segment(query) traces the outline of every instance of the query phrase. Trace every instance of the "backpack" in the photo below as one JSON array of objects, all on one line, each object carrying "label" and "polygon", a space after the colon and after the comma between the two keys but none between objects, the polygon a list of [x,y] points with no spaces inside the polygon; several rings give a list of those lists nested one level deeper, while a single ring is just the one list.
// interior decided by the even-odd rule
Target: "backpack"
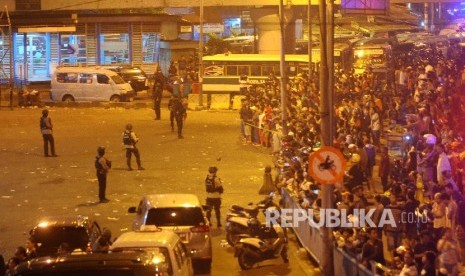
[{"label": "backpack", "polygon": [[123,133],[123,137],[122,140],[124,145],[131,145],[133,142],[131,137],[131,133],[130,131],[126,131]]}]

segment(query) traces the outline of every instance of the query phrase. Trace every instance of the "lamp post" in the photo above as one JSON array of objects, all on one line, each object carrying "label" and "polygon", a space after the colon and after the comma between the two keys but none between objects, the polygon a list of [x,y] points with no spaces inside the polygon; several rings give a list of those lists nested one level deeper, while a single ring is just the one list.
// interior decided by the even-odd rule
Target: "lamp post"
[{"label": "lamp post", "polygon": [[280,48],[280,67],[281,79],[280,77],[281,83],[281,99],[282,119],[282,123],[283,131],[286,135],[288,130],[287,125],[287,101],[286,90],[287,76],[285,68],[285,33],[284,29],[285,25],[284,19],[284,7],[283,0],[280,0],[279,11],[280,33],[281,37],[280,42],[281,43]]},{"label": "lamp post", "polygon": [[204,35],[203,31],[204,11],[204,0],[200,0],[200,13],[199,34],[199,80],[200,84],[199,97],[199,102],[198,104],[201,109],[203,106],[203,80],[204,68],[203,64],[204,46]]}]

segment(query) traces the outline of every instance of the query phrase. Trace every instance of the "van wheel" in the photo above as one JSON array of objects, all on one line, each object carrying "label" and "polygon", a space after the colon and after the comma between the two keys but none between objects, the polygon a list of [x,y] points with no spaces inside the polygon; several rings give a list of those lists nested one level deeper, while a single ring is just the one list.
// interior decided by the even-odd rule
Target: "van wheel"
[{"label": "van wheel", "polygon": [[115,95],[111,97],[110,100],[112,102],[120,102],[121,100],[120,96]]},{"label": "van wheel", "polygon": [[63,102],[68,103],[74,102],[75,100],[72,96],[68,95],[67,95],[63,97]]}]

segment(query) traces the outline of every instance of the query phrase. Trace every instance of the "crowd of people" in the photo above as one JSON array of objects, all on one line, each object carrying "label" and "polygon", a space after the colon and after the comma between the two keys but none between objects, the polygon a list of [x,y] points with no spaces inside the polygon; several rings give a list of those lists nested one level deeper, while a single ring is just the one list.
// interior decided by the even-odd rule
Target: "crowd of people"
[{"label": "crowd of people", "polygon": [[[334,77],[335,85],[334,126],[336,135],[332,144],[342,152],[348,160],[344,181],[334,186],[334,208],[345,209],[349,215],[356,209],[376,209],[372,218],[376,226],[383,210],[391,210],[397,226],[369,228],[347,228],[335,229],[334,235],[337,246],[352,254],[368,267],[375,261],[407,275],[436,275],[436,272],[447,275],[456,275],[461,268],[459,264],[465,260],[465,218],[458,210],[465,206],[465,200],[462,182],[464,152],[462,120],[465,112],[462,99],[465,72],[461,59],[444,57],[441,52],[432,51],[421,59],[401,60],[395,65],[392,81],[383,81],[383,75],[369,67],[361,74],[337,70]],[[321,206],[318,183],[308,174],[307,161],[310,155],[320,147],[321,121],[318,83],[309,81],[307,76],[299,74],[288,82],[286,91],[287,101],[287,121],[282,121],[281,93],[277,77],[272,72],[264,84],[251,86],[246,90],[240,111],[243,144],[252,144],[271,148],[278,173],[275,182],[277,190],[285,188],[303,208],[318,210]],[[398,153],[390,146],[389,135],[399,133],[402,140]]]}]

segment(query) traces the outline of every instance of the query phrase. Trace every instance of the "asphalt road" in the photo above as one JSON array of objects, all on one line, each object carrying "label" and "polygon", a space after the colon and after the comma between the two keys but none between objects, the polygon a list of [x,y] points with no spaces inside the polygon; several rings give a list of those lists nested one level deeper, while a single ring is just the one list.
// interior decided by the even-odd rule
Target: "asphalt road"
[{"label": "asphalt road", "polygon": [[[213,165],[219,168],[218,175],[222,178],[225,188],[222,211],[224,216],[228,206],[258,201],[263,197],[257,194],[261,184],[265,166],[272,163],[269,149],[242,144],[239,138],[239,124],[237,111],[201,111],[189,112],[184,131],[185,139],[181,140],[170,130],[167,109],[162,109],[162,121],[153,121],[153,111],[149,109],[97,108],[51,108],[50,113],[54,127],[54,134],[58,158],[44,158],[39,127],[40,109],[32,108],[0,111],[0,211],[0,253],[7,257],[11,256],[16,246],[24,245],[29,230],[42,219],[48,216],[70,216],[85,215],[97,219],[101,226],[110,228],[114,237],[131,228],[132,214],[127,213],[128,206],[136,206],[142,195],[156,193],[195,193],[203,202],[205,197],[204,182],[208,167]],[[303,254],[299,253],[295,243],[291,244],[289,265],[283,264],[281,260],[265,261],[261,267],[249,272],[241,272],[231,248],[221,246],[225,230],[213,228],[212,232],[214,256],[212,275],[304,275],[317,273]],[[125,124],[131,122],[134,126],[134,130],[140,138],[139,147],[144,171],[126,171],[125,154],[121,142],[121,137]],[[98,189],[94,166],[96,150],[99,145],[107,147],[107,157],[114,162],[108,178],[107,196],[111,201],[106,204],[98,204]]]}]

